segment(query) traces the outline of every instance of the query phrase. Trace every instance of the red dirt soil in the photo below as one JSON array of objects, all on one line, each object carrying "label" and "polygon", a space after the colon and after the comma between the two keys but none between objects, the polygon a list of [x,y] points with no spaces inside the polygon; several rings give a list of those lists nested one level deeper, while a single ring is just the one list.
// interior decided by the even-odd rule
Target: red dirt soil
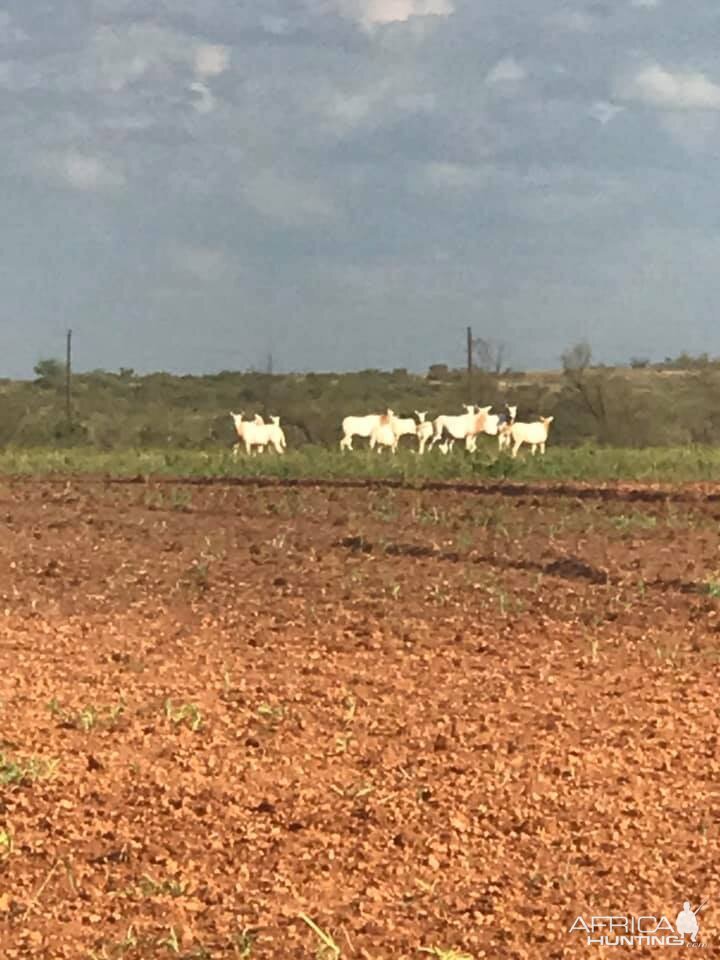
[{"label": "red dirt soil", "polygon": [[[702,939],[712,949],[720,935],[718,701],[720,561],[717,516],[711,503],[629,503],[431,491],[64,483],[0,482],[1,753],[0,771],[0,940],[5,958],[235,958],[291,960],[317,957],[320,942],[300,913],[331,935],[344,959],[405,960],[430,956],[419,948],[452,948],[472,958],[574,958],[599,955],[571,925],[578,915],[666,914],[673,922],[684,901],[710,900],[700,916]],[[662,950],[638,947],[632,956],[659,956]]]}]

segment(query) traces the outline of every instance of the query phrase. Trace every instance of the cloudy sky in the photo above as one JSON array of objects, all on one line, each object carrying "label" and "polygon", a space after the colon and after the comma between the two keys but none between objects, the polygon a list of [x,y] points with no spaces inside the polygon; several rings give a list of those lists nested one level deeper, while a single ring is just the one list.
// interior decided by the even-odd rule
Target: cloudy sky
[{"label": "cloudy sky", "polygon": [[264,367],[269,350],[278,370],[339,370],[402,366],[422,371],[432,362],[462,363],[466,327],[507,344],[507,362],[517,369],[555,367],[565,346],[587,337],[601,361],[705,351],[720,354],[720,61],[718,0],[196,0],[7,0],[0,6],[0,216],[2,303],[0,376],[29,376],[38,358],[63,354],[65,328],[74,330],[75,364],[80,368],[195,371]]}]

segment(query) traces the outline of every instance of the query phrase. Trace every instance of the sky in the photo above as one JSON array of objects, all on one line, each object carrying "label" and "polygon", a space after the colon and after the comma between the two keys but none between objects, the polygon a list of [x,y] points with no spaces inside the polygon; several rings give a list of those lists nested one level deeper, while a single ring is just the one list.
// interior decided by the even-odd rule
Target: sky
[{"label": "sky", "polygon": [[715,0],[183,0],[7,0],[0,7],[0,376],[29,377],[38,359],[64,355],[65,330],[72,327],[74,367],[196,373],[265,367],[270,352],[276,372],[406,368],[420,372],[433,363],[463,364],[466,330],[505,346],[505,362],[515,369],[557,368],[564,348],[586,339],[601,363],[699,352],[720,353],[720,61],[717,56],[720,14]]}]

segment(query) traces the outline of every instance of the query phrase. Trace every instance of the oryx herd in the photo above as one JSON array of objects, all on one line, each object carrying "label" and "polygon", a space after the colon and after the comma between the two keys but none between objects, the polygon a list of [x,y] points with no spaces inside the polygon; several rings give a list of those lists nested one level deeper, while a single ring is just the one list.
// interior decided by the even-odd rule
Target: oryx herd
[{"label": "oryx herd", "polygon": [[[437,448],[445,455],[452,450],[456,440],[464,441],[467,451],[474,452],[477,448],[477,438],[482,435],[497,436],[499,452],[508,450],[514,458],[524,442],[531,446],[531,454],[544,453],[552,416],[542,417],[532,422],[517,422],[517,406],[507,405],[504,413],[491,414],[492,406],[465,405],[465,413],[457,415],[439,415],[432,421],[427,420],[427,411],[414,411],[415,417],[398,417],[389,407],[385,413],[345,417],[342,422],[341,450],[352,450],[354,437],[368,439],[370,449],[389,448],[394,455],[402,437],[415,437],[417,441],[417,453],[422,456],[427,449]],[[231,412],[237,437],[233,450],[236,457],[242,443],[248,455],[271,448],[280,455],[286,450],[285,436],[277,416],[272,416],[267,424],[258,413],[252,420],[244,420],[242,412],[238,414]]]},{"label": "oryx herd", "polygon": [[525,423],[516,420],[517,406],[506,405],[506,413],[491,414],[491,406],[466,405],[464,415],[440,415],[431,422],[427,421],[427,411],[414,411],[416,419],[397,417],[389,407],[384,414],[344,417],[340,450],[352,450],[353,437],[369,438],[370,449],[387,447],[395,454],[401,437],[410,435],[417,437],[417,451],[420,455],[436,446],[446,455],[452,449],[456,440],[464,441],[467,451],[476,451],[478,435],[497,436],[499,451],[509,450],[514,458],[523,443],[530,444],[532,455],[538,448],[543,455],[550,425],[554,417],[542,417],[537,421]]}]

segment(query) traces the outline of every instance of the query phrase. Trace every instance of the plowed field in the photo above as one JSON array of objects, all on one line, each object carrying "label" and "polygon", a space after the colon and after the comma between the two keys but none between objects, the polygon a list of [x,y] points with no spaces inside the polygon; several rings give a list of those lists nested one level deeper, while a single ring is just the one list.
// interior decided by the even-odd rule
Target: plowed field
[{"label": "plowed field", "polygon": [[[712,954],[720,931],[720,763],[718,752],[720,621],[720,506],[711,502],[638,502],[587,497],[483,496],[452,490],[355,489],[25,482],[0,483],[0,738],[0,941],[3,958],[189,958],[418,960],[449,955],[524,960],[600,956],[571,925],[578,915],[642,914],[675,919],[685,900],[702,903],[700,937]],[[663,948],[641,947],[601,955],[665,956]]]}]

